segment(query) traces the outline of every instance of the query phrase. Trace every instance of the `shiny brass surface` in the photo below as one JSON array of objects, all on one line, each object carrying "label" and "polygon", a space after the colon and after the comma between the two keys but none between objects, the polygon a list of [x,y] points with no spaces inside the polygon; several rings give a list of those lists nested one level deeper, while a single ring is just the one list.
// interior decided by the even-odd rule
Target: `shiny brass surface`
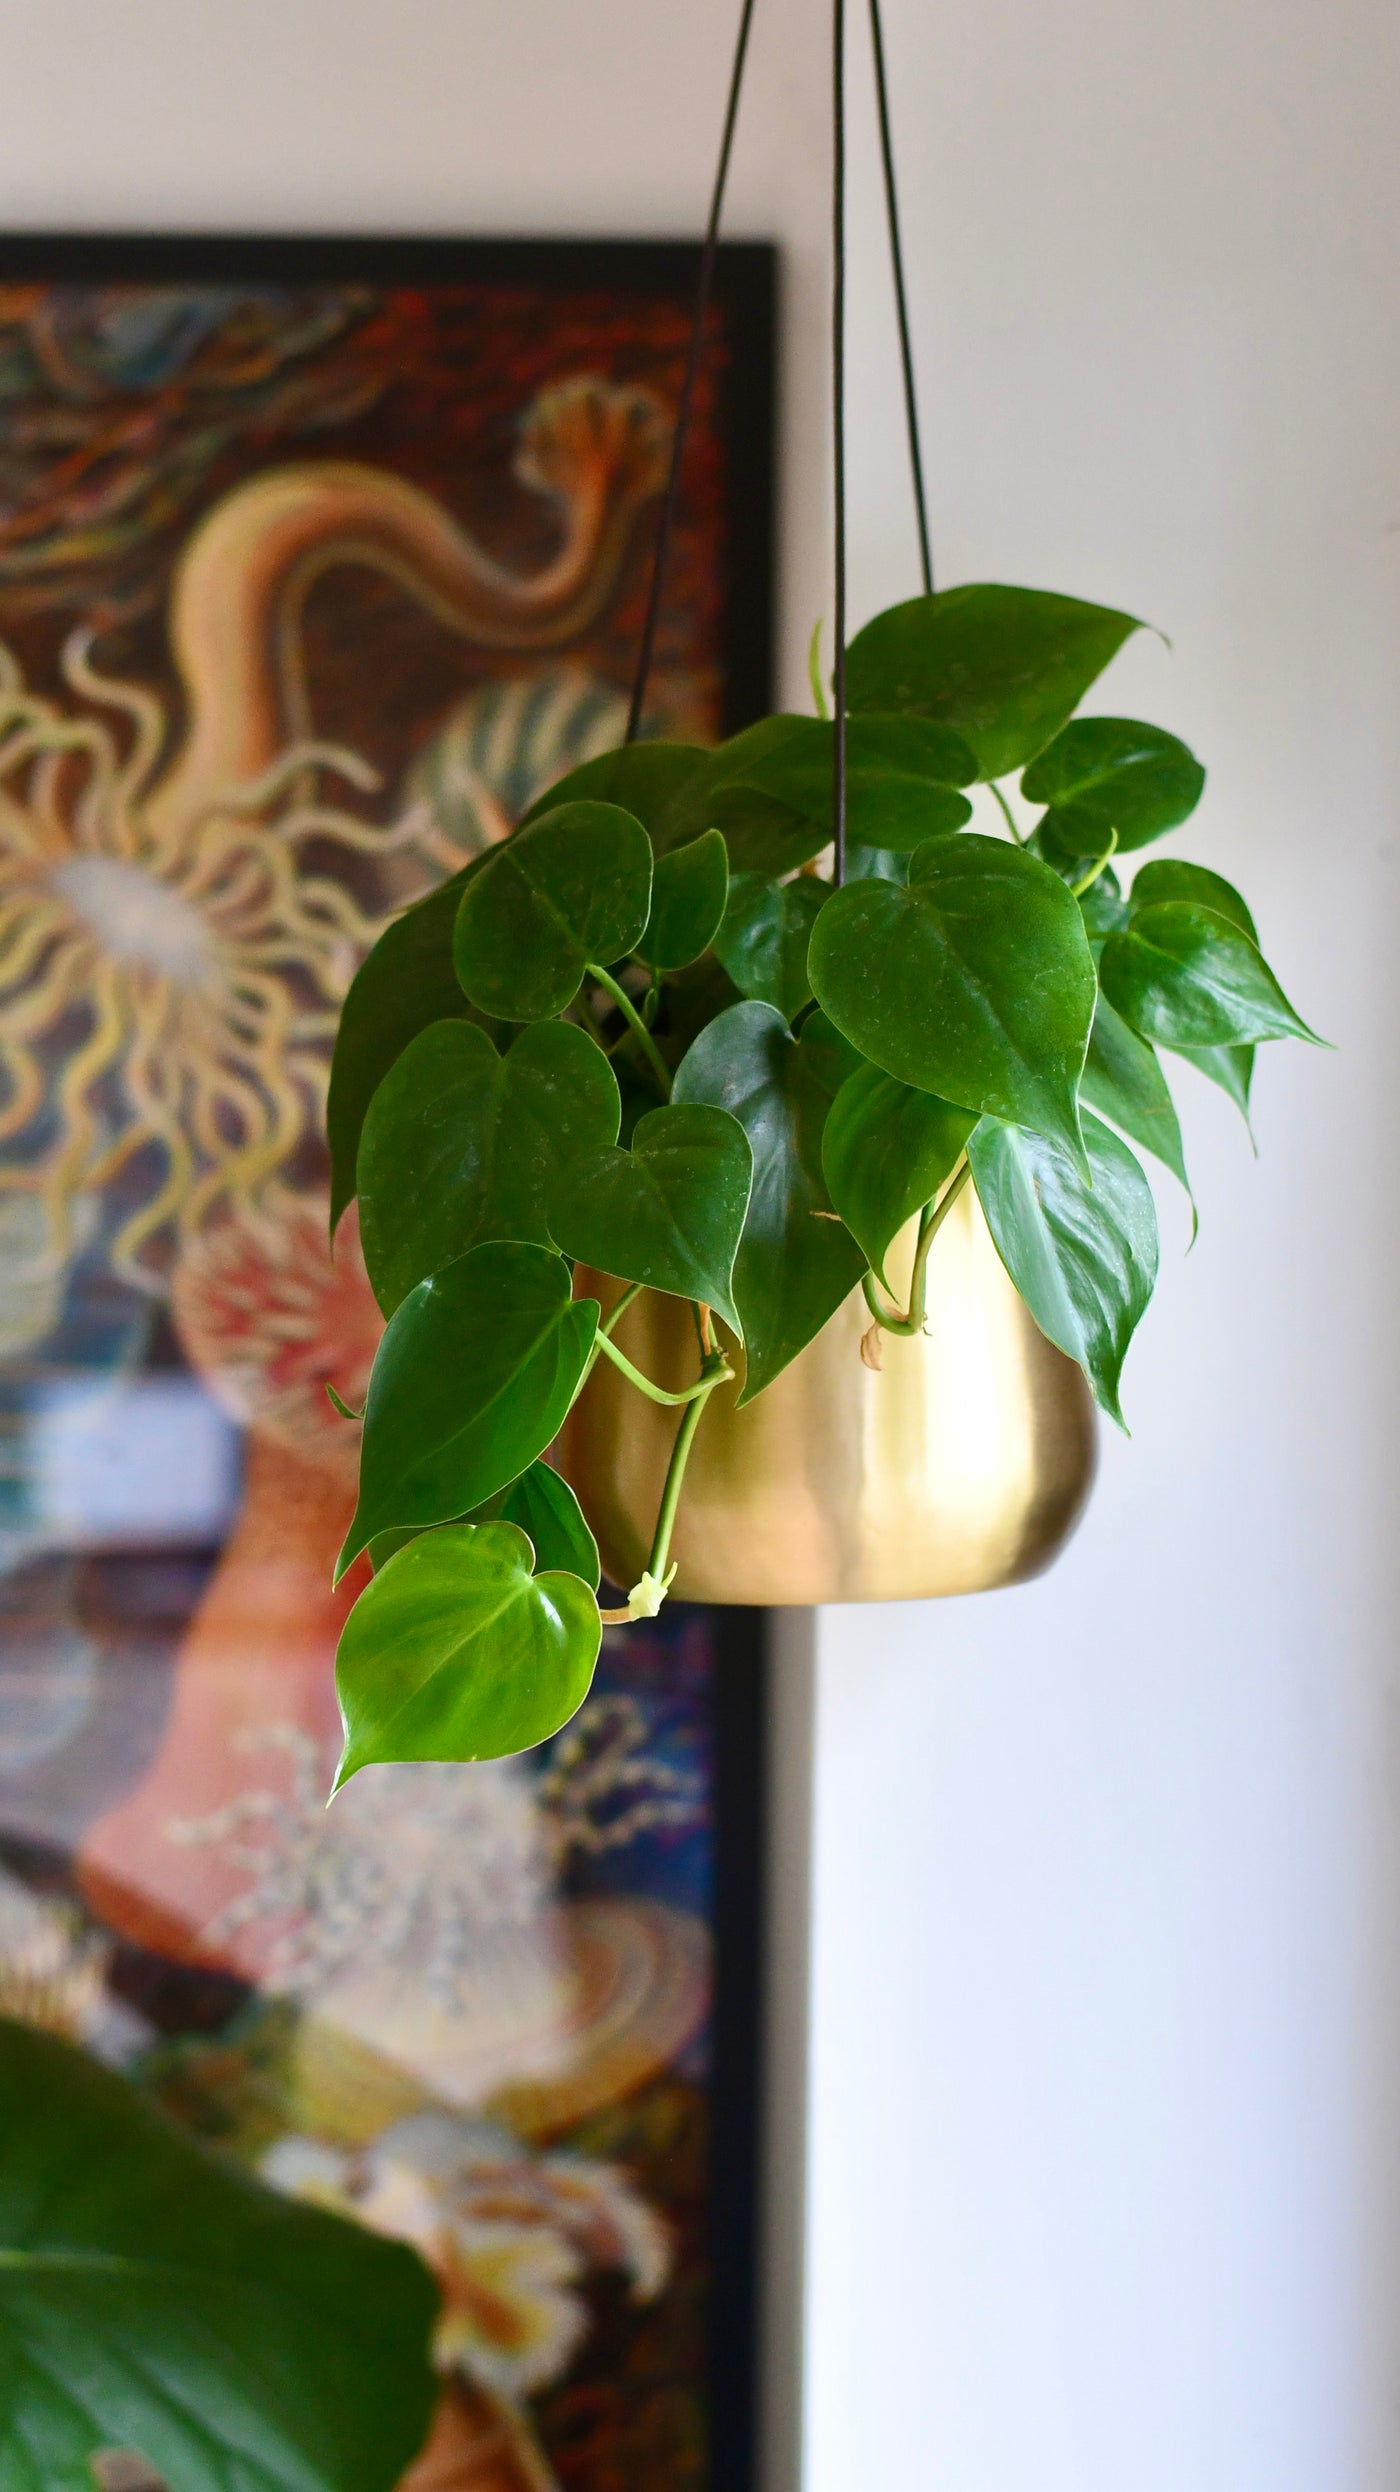
[{"label": "shiny brass surface", "polygon": [[[697,1431],[674,1536],[675,1596],[705,1602],[788,1605],[930,1597],[1005,1586],[1043,1570],[1069,1535],[1086,1501],[1096,1459],[1092,1403],[1078,1369],[1042,1337],[1005,1274],[970,1188],[945,1220],[929,1262],[928,1329],[922,1339],[881,1335],[883,1367],[875,1373],[859,1355],[870,1314],[858,1289],[804,1353],[748,1408],[736,1411],[738,1383],[716,1390]],[[642,1573],[679,1413],[646,1401],[609,1363],[599,1361],[556,1453],[596,1532],[608,1576],[625,1589]],[[615,1336],[632,1361],[670,1390],[692,1381],[699,1367],[693,1322],[686,1303],[647,1291],[620,1319]],[[892,1284],[906,1283],[917,1225],[913,1223],[888,1257]],[[575,1287],[611,1306],[621,1292],[617,1281],[581,1270]]]}]

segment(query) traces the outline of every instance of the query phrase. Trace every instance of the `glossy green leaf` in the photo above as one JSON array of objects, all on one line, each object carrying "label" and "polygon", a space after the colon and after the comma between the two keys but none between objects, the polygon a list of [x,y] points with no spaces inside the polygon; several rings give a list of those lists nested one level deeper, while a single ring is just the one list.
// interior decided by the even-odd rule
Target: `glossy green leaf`
[{"label": "glossy green leaf", "polygon": [[[971,806],[956,790],[977,776],[975,758],[959,737],[930,720],[898,716],[850,718],[847,723],[847,829],[850,842],[909,850],[928,838],[958,829],[971,817]],[[785,865],[802,863],[832,838],[834,818],[834,728],[829,721],[798,717],[783,722],[785,734],[743,758],[742,792],[782,806],[821,835],[819,842],[803,837],[806,856],[786,855]]]},{"label": "glossy green leaf", "polygon": [[1255,1055],[1254,1046],[1241,1045],[1209,1048],[1178,1047],[1172,1050],[1224,1091],[1239,1109],[1252,1136],[1250,1104]]},{"label": "glossy green leaf", "polygon": [[524,1531],[531,1541],[537,1572],[562,1571],[578,1577],[596,1593],[601,1573],[597,1544],[571,1487],[547,1460],[539,1459],[494,1499],[465,1519],[472,1522],[505,1521]]},{"label": "glossy green leaf", "polygon": [[831,1202],[863,1249],[878,1277],[885,1282],[884,1258],[891,1242],[911,1217],[933,1199],[959,1159],[976,1119],[975,1111],[953,1106],[925,1091],[914,1089],[867,1063],[851,1074],[835,1095],[822,1138],[822,1167]]},{"label": "glossy green leaf", "polygon": [[1140,848],[1180,825],[1196,807],[1205,784],[1205,772],[1184,742],[1156,727],[1114,718],[1073,719],[1026,769],[1021,782],[1023,796],[1050,809],[1036,827],[1045,852],[1066,857],[1097,856],[1115,831],[1119,853]]},{"label": "glossy green leaf", "polygon": [[1129,914],[1135,916],[1145,908],[1168,902],[1192,903],[1215,911],[1240,929],[1257,946],[1257,932],[1251,912],[1239,892],[1226,879],[1208,869],[1176,859],[1158,859],[1140,868],[1134,878],[1128,900]]},{"label": "glossy green leaf", "polygon": [[492,1242],[476,1246],[416,1286],[390,1319],[374,1361],[366,1407],[357,1510],[339,1558],[338,1575],[378,1534],[397,1527],[445,1522],[464,1515],[516,1479],[554,1438],[571,1404],[592,1346],[599,1310],[595,1300],[572,1301],[568,1268],[560,1256],[532,1243]]},{"label": "glossy green leaf", "polygon": [[480,1029],[459,1020],[437,1022],[411,1042],[378,1089],[365,1122],[358,1162],[361,1238],[367,1269],[380,1304],[389,1315],[418,1282],[477,1243],[496,1238],[551,1244],[548,1203],[570,1166],[617,1139],[621,1105],[615,1073],[601,1049],[581,1028],[550,1020],[524,1028],[503,1059]]},{"label": "glossy green leaf", "polygon": [[1189,1194],[1179,1122],[1172,1097],[1153,1049],[1124,1022],[1104,995],[1099,995],[1081,1087],[1081,1097],[1172,1171]]},{"label": "glossy green leaf", "polygon": [[1048,867],[1006,843],[968,833],[929,844],[914,854],[907,888],[876,880],[847,885],[827,902],[813,931],[807,966],[814,992],[828,1016],[865,1057],[896,1078],[957,1105],[1027,1124],[1080,1150],[1075,1097],[1094,1011],[1095,977],[1082,917],[1071,891]]},{"label": "glossy green leaf", "polygon": [[1314,1037],[1288,1002],[1258,950],[1241,928],[1213,909],[1191,902],[1170,900],[1134,912],[1128,928],[1107,938],[1100,964],[1101,985],[1116,1009],[1145,1038],[1171,1046],[1211,1047],[1293,1036]]},{"label": "glossy green leaf", "polygon": [[0,2023],[0,2481],[8,2492],[93,2492],[92,2458],[101,2450],[136,2449],[176,2492],[389,2492],[421,2446],[437,2391],[428,2353],[438,2296],[425,2268],[408,2248],[311,2206],[275,2195],[172,2128],[127,2081],[51,2034]]},{"label": "glossy green leaf", "polygon": [[1039,1133],[988,1119],[978,1125],[968,1145],[974,1180],[996,1247],[1017,1289],[1046,1337],[1080,1364],[1100,1405],[1122,1426],[1119,1392],[1122,1366],[1133,1333],[1151,1298],[1158,1267],[1158,1235],[1151,1187],[1133,1153],[1095,1117],[1086,1115],[1083,1122],[1092,1186],[1069,1155]]},{"label": "glossy green leaf", "polygon": [[660,971],[676,971],[690,964],[709,948],[724,916],[729,890],[729,858],[722,833],[711,828],[695,840],[658,858],[654,870],[650,919],[636,949],[642,960]]},{"label": "glossy green leaf", "polygon": [[752,1168],[748,1142],[733,1118],[712,1107],[680,1102],[654,1110],[637,1123],[631,1149],[598,1151],[574,1169],[554,1208],[554,1226],[561,1248],[579,1261],[621,1278],[710,1305],[738,1330],[739,1320],[731,1292],[734,1261],[749,1198]]},{"label": "glossy green leaf", "polygon": [[714,940],[714,951],[741,995],[773,1005],[791,1021],[811,995],[806,959],[812,929],[832,886],[813,876],[800,875],[789,883],[779,883],[767,876],[745,872],[733,876],[725,919]]},{"label": "glossy green leaf", "polygon": [[811,1015],[795,1040],[781,1014],[767,1004],[748,1000],[719,1015],[694,1041],[676,1073],[675,1098],[723,1108],[743,1126],[753,1153],[753,1186],[734,1273],[734,1295],[742,1322],[747,1365],[740,1402],[751,1401],[821,1329],[863,1275],[866,1257],[834,1216],[821,1167],[822,1132],[832,1099],[851,1062],[837,1034],[819,1013]]},{"label": "glossy green leaf", "polygon": [[453,967],[452,944],[458,905],[468,880],[484,860],[477,859],[386,928],[356,974],[343,1005],[334,1051],[327,1108],[327,1128],[332,1160],[331,1223],[333,1229],[356,1190],[356,1162],[362,1126],[374,1092],[402,1051],[422,1029],[441,1018],[472,1018],[473,1008],[464,996]]},{"label": "glossy green leaf", "polygon": [[848,701],[853,712],[912,713],[950,726],[973,749],[980,778],[997,778],[1028,763],[1064,725],[1089,687],[1138,625],[1129,615],[1053,594],[992,584],[971,584],[901,604],[876,617],[854,639],[848,653]]},{"label": "glossy green leaf", "polygon": [[601,802],[627,810],[655,837],[667,813],[686,786],[700,779],[710,768],[711,752],[703,746],[660,740],[648,740],[618,747],[577,766],[538,797],[521,816],[520,828],[562,805],[577,801]]},{"label": "glossy green leaf", "polygon": [[761,719],[707,754],[705,768],[679,788],[653,827],[653,836],[658,856],[691,841],[708,828],[719,828],[725,836],[732,869],[783,874],[810,860],[826,842],[820,825],[797,807],[754,783],[766,764],[814,723],[795,715],[779,714]]},{"label": "glossy green leaf", "polygon": [[335,1679],[346,1734],[335,1789],[367,1764],[391,1761],[473,1761],[511,1755],[537,1746],[569,1721],[588,1693],[602,1636],[598,1605],[590,1587],[570,1572],[534,1572],[532,1547],[524,1531],[509,1522],[427,1532],[393,1555],[361,1594],[341,1633]]},{"label": "glossy green leaf", "polygon": [[453,949],[456,972],[465,993],[480,1009],[517,1022],[544,1019],[564,1010],[577,993],[587,961],[606,965],[631,952],[644,931],[651,905],[652,853],[648,835],[637,818],[615,805],[584,801],[564,804],[539,815],[481,861],[480,870],[465,889],[458,914]]}]

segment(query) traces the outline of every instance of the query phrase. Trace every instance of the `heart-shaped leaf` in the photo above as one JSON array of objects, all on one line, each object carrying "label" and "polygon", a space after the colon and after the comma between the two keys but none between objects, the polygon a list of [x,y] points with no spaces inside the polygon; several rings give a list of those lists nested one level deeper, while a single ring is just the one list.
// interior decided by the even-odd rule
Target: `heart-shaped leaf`
[{"label": "heart-shaped leaf", "polygon": [[127,2081],[52,2035],[10,2022],[0,2027],[0,2479],[10,2492],[93,2492],[92,2458],[101,2450],[136,2449],[177,2492],[389,2492],[422,2444],[436,2391],[428,2353],[438,2296],[425,2268],[408,2248],[321,2210],[276,2196],[169,2126]]},{"label": "heart-shaped leaf", "polygon": [[1123,1021],[1104,995],[1099,995],[1080,1092],[1081,1097],[1167,1166],[1190,1195],[1179,1122],[1172,1098],[1154,1050]]},{"label": "heart-shaped leaf", "polygon": [[365,1413],[359,1503],[337,1565],[338,1576],[378,1534],[399,1527],[444,1522],[463,1516],[517,1478],[554,1438],[575,1396],[592,1346],[599,1310],[595,1300],[573,1301],[568,1268],[560,1256],[532,1243],[494,1242],[478,1245],[417,1285],[392,1316],[375,1357]]},{"label": "heart-shaped leaf", "polygon": [[663,972],[681,969],[700,957],[710,945],[724,916],[729,888],[729,859],[722,832],[711,828],[695,840],[658,858],[654,869],[651,914],[637,950],[642,961]]},{"label": "heart-shaped leaf", "polygon": [[601,1150],[573,1169],[554,1206],[552,1223],[563,1251],[598,1270],[712,1306],[737,1331],[741,1326],[732,1295],[733,1266],[749,1198],[752,1164],[744,1131],[715,1107],[678,1103],[652,1111],[638,1122],[630,1150]]},{"label": "heart-shaped leaf", "polygon": [[976,1120],[975,1113],[900,1082],[871,1065],[863,1065],[849,1076],[834,1097],[822,1136],[822,1167],[831,1202],[864,1251],[876,1275],[885,1282],[884,1257],[892,1240],[914,1214],[931,1202],[957,1162]]},{"label": "heart-shaped leaf", "polygon": [[652,852],[647,833],[635,817],[616,805],[582,801],[560,805],[538,816],[485,857],[463,893],[454,935],[453,960],[464,992],[480,1009],[517,1022],[546,1019],[564,1010],[577,992],[587,963],[607,964],[631,952],[645,929],[651,902]]},{"label": "heart-shaped leaf", "polygon": [[1293,1036],[1309,1039],[1315,1037],[1292,1008],[1257,949],[1240,927],[1213,909],[1191,902],[1170,900],[1134,912],[1127,930],[1109,936],[1100,961],[1100,981],[1113,1006],[1143,1037],[1169,1046],[1202,1048]]},{"label": "heart-shaped leaf", "polygon": [[734,1273],[734,1296],[743,1326],[747,1371],[739,1401],[750,1402],[814,1338],[863,1275],[865,1256],[833,1213],[821,1168],[822,1131],[832,1099],[850,1067],[850,1055],[822,1014],[811,1015],[796,1041],[779,1011],[752,1000],[721,1013],[694,1041],[677,1071],[674,1096],[724,1109],[742,1125],[753,1154],[753,1185]]},{"label": "heart-shaped leaf", "polygon": [[471,1522],[504,1521],[515,1525],[531,1539],[537,1572],[562,1571],[578,1577],[595,1593],[601,1577],[598,1547],[571,1487],[546,1460],[535,1461],[515,1482],[466,1519]]},{"label": "heart-shaped leaf", "polygon": [[686,787],[709,771],[712,752],[703,746],[660,740],[647,740],[612,749],[574,768],[537,798],[522,815],[519,829],[568,802],[592,801],[620,807],[634,816],[655,837],[667,812]]},{"label": "heart-shaped leaf", "polygon": [[1239,892],[1223,877],[1206,868],[1174,859],[1157,859],[1142,867],[1134,877],[1128,902],[1129,912],[1133,917],[1149,906],[1170,902],[1192,903],[1213,910],[1236,926],[1257,946],[1257,932],[1252,914]]},{"label": "heart-shaped leaf", "polygon": [[772,1005],[791,1021],[812,993],[807,970],[807,952],[813,925],[831,891],[830,884],[805,874],[783,884],[760,874],[744,872],[733,876],[725,919],[714,940],[714,951],[740,994]]},{"label": "heart-shaped leaf", "polygon": [[873,619],[853,640],[847,658],[848,701],[853,712],[912,713],[950,726],[972,747],[981,779],[997,778],[1026,764],[1050,741],[1138,623],[1128,615],[1053,594],[992,584],[971,584],[898,605]]},{"label": "heart-shaped leaf", "polygon": [[1140,848],[1181,824],[1196,807],[1205,784],[1205,772],[1184,743],[1157,727],[1115,718],[1072,719],[1026,770],[1021,782],[1023,796],[1050,809],[1036,827],[1044,851],[1067,858],[1098,856],[1114,831],[1120,853]]},{"label": "heart-shaped leaf", "polygon": [[1075,1096],[1094,1011],[1095,977],[1082,917],[1071,891],[1048,867],[1007,843],[967,833],[931,843],[913,855],[907,888],[876,880],[847,885],[828,900],[813,930],[807,972],[823,1010],[863,1056],[896,1078],[961,1106],[1032,1126],[1080,1152]]},{"label": "heart-shaped leaf", "polygon": [[476,1244],[495,1237],[552,1244],[547,1202],[569,1166],[616,1140],[622,1109],[615,1074],[600,1048],[584,1031],[566,1022],[546,1021],[526,1027],[503,1059],[481,1031],[465,1021],[440,1021],[415,1037],[381,1083],[365,1121],[358,1161],[361,1237],[368,1273],[382,1308],[390,1315],[418,1282]]},{"label": "heart-shaped leaf", "polygon": [[453,930],[463,889],[484,860],[478,858],[387,927],[355,975],[343,1005],[335,1044],[327,1108],[327,1128],[332,1160],[331,1229],[355,1194],[357,1154],[363,1122],[375,1091],[401,1052],[420,1031],[439,1018],[471,1018],[474,1010],[463,994],[452,963]]},{"label": "heart-shaped leaf", "polygon": [[524,1532],[509,1522],[428,1532],[399,1550],[371,1580],[347,1619],[337,1651],[336,1682],[346,1737],[334,1787],[338,1789],[366,1764],[391,1761],[474,1761],[510,1755],[535,1747],[569,1721],[588,1694],[602,1634],[594,1592],[571,1572],[533,1573],[533,1550]]},{"label": "heart-shaped leaf", "polygon": [[1152,1190],[1134,1154],[1096,1118],[1086,1114],[1082,1123],[1093,1185],[1066,1152],[1038,1133],[985,1118],[967,1145],[974,1181],[997,1249],[1015,1286],[1046,1337],[1080,1364],[1100,1405],[1122,1426],[1119,1387],[1123,1362],[1134,1331],[1151,1298],[1158,1266],[1158,1237]]}]

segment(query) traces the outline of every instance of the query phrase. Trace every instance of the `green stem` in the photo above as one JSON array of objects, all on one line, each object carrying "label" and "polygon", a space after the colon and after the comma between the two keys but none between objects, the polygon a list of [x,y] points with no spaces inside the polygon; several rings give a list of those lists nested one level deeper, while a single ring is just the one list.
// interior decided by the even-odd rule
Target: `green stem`
[{"label": "green stem", "polygon": [[1023,846],[1025,842],[1017,824],[1008,800],[999,785],[994,782],[989,782],[990,792],[1000,808],[1013,839],[1018,846]]},{"label": "green stem", "polygon": [[822,622],[820,616],[813,628],[808,650],[808,665],[809,679],[816,715],[821,720],[829,719],[830,711],[820,673],[820,649]]},{"label": "green stem", "polygon": [[1116,829],[1110,829],[1109,844],[1089,871],[1071,887],[1075,898],[1082,897],[1092,886],[1108,865],[1118,846],[1118,833]]},{"label": "green stem", "polygon": [[617,1323],[641,1292],[643,1283],[631,1283],[623,1292],[607,1316],[600,1320],[575,1396],[575,1401],[590,1378],[605,1338],[610,1337]]},{"label": "green stem", "polygon": [[709,1395],[717,1385],[733,1376],[721,1352],[712,1353],[680,1423],[672,1450],[646,1573],[659,1582],[664,1579],[675,1520],[691,1447]]},{"label": "green stem", "polygon": [[971,1177],[970,1164],[964,1151],[942,1196],[924,1208],[911,1277],[908,1312],[894,1314],[880,1297],[872,1274],[867,1272],[862,1283],[867,1304],[881,1328],[899,1336],[912,1336],[922,1331],[926,1307],[926,1280],[928,1259],[936,1234]]},{"label": "green stem", "polygon": [[[642,1392],[655,1403],[670,1407],[691,1403],[708,1393],[714,1382],[721,1380],[718,1371],[707,1379],[705,1371],[695,1384],[677,1393],[660,1387],[642,1373],[613,1342],[607,1333],[600,1329],[595,1336],[595,1346]],[[724,1374],[733,1374],[724,1364]]]},{"label": "green stem", "polygon": [[650,1067],[658,1080],[668,1102],[671,1095],[671,1076],[650,1032],[623,988],[605,969],[595,963],[587,963],[585,974],[605,990],[623,1014],[640,1044]]}]

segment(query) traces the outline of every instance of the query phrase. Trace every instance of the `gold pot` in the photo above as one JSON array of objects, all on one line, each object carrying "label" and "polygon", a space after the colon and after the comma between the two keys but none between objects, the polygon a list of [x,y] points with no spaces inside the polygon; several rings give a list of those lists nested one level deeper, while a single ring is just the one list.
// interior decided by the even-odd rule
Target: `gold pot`
[{"label": "gold pot", "polygon": [[[882,1368],[865,1365],[859,1348],[871,1318],[858,1289],[802,1354],[746,1409],[735,1409],[739,1382],[716,1390],[697,1429],[674,1535],[675,1596],[705,1602],[775,1605],[918,1598],[988,1589],[1022,1580],[1047,1567],[1075,1524],[1086,1499],[1096,1459],[1092,1404],[1078,1368],[1045,1340],[1012,1287],[969,1188],[946,1218],[931,1254],[925,1336],[881,1335]],[[612,1581],[628,1588],[644,1569],[678,1413],[649,1402],[601,1359],[569,1422],[555,1457],[581,1499]],[[685,1302],[646,1291],[619,1321],[615,1339],[638,1367],[671,1390],[692,1381],[698,1369],[694,1327]],[[913,1222],[889,1255],[890,1281],[905,1294],[917,1224]],[[580,1271],[577,1291],[614,1304],[622,1285],[606,1276]]]}]

